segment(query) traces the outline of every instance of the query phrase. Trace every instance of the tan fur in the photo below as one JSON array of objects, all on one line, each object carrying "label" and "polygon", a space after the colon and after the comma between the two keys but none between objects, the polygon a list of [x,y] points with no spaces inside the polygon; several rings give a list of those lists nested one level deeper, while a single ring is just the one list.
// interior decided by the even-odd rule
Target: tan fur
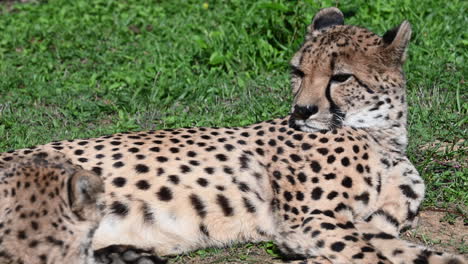
[{"label": "tan fur", "polygon": [[[315,17],[303,45],[290,62],[300,72],[292,77],[293,91],[296,95],[293,110],[298,106],[317,106],[318,112],[308,117],[301,113],[244,127],[224,128],[190,128],[124,133],[89,139],[62,141],[0,155],[0,161],[23,155],[27,152],[59,151],[74,163],[95,172],[104,180],[106,213],[95,235],[94,248],[123,244],[151,250],[158,255],[177,254],[205,247],[230,245],[235,242],[251,242],[273,239],[287,257],[306,259],[292,263],[332,263],[336,264],[363,263],[466,263],[460,258],[434,252],[401,240],[397,236],[404,228],[412,226],[420,204],[424,196],[424,182],[406,156],[406,117],[405,82],[401,70],[401,63],[410,33],[409,24],[404,24],[400,27],[392,44],[384,43],[380,37],[365,29],[342,25],[342,14],[335,8],[323,10]],[[343,81],[330,83],[341,71],[354,75]],[[333,103],[340,109],[332,112]]]},{"label": "tan fur", "polygon": [[[38,263],[57,264],[61,263],[80,264],[94,264],[90,247],[92,235],[102,216],[97,207],[98,194],[103,193],[103,185],[101,180],[93,173],[73,164],[61,154],[54,151],[42,152],[36,155],[31,154],[11,160],[0,171],[0,263],[5,264],[27,263],[31,264]],[[72,196],[73,205],[69,204],[68,181],[72,181],[72,187],[79,187],[89,191],[87,199],[77,200]],[[86,182],[89,186],[79,186]],[[79,194],[80,190],[76,190],[75,194]]]}]

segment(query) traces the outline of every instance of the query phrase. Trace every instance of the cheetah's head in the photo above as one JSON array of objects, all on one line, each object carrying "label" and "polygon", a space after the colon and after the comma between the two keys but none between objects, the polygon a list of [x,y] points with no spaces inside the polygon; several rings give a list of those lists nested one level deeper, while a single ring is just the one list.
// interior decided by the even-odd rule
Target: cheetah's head
[{"label": "cheetah's head", "polygon": [[397,27],[388,31],[381,37],[366,29],[344,24],[343,14],[336,8],[326,8],[317,13],[308,29],[304,43],[291,60],[292,74],[292,88],[295,96],[290,121],[291,126],[302,131],[311,132],[331,129],[342,126],[349,126],[357,128],[371,128],[382,129],[400,127],[405,130],[406,120],[405,80],[402,68],[411,34],[411,27],[409,22],[405,21]]},{"label": "cheetah's head", "polygon": [[0,168],[0,253],[0,263],[43,263],[54,264],[61,263],[76,264],[95,263],[91,244],[94,231],[97,227],[102,216],[102,210],[104,187],[102,179],[92,171],[85,170],[78,166],[73,164],[63,154],[52,152],[41,152],[27,156],[16,157]]}]

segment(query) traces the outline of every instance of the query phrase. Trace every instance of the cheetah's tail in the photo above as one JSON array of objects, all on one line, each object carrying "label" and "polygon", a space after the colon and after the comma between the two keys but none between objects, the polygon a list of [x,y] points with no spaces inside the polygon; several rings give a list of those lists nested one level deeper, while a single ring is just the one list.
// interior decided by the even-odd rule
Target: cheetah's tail
[{"label": "cheetah's tail", "polygon": [[365,232],[362,237],[366,240],[384,256],[393,263],[403,263],[426,264],[466,264],[468,263],[462,256],[458,256],[446,253],[438,252],[430,249],[401,239],[385,232]]}]

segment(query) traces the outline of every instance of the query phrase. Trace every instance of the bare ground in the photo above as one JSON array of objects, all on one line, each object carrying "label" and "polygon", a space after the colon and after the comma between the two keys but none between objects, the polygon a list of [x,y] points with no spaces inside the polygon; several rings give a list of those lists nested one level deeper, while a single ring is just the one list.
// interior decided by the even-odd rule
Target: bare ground
[{"label": "bare ground", "polygon": [[431,248],[441,251],[457,254],[461,254],[468,258],[468,225],[467,218],[463,219],[461,216],[457,217],[450,213],[429,210],[420,212],[419,224],[415,229],[408,231],[402,235],[403,239],[426,245]]},{"label": "bare ground", "polygon": [[[406,240],[425,245],[436,250],[457,254],[461,254],[468,259],[468,223],[466,218],[445,212],[440,212],[436,210],[428,210],[420,212],[419,222],[417,228],[406,232],[401,237]],[[240,245],[234,247],[223,249],[209,249],[171,259],[169,264],[212,264],[219,263],[242,264],[258,264],[263,263],[267,264],[279,261],[268,254],[264,248],[260,245]]]}]

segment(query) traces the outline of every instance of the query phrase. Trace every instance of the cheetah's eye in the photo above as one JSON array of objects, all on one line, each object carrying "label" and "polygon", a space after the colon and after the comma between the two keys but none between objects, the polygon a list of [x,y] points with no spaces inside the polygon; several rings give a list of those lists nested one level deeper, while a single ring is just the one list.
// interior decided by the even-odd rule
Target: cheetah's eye
[{"label": "cheetah's eye", "polygon": [[298,68],[294,66],[291,66],[291,74],[294,76],[301,78],[303,78],[305,74],[304,73],[303,71],[302,71]]},{"label": "cheetah's eye", "polygon": [[346,81],[351,77],[352,77],[352,74],[347,74],[341,73],[343,74],[337,74],[332,76],[331,79],[332,82],[342,83]]}]

